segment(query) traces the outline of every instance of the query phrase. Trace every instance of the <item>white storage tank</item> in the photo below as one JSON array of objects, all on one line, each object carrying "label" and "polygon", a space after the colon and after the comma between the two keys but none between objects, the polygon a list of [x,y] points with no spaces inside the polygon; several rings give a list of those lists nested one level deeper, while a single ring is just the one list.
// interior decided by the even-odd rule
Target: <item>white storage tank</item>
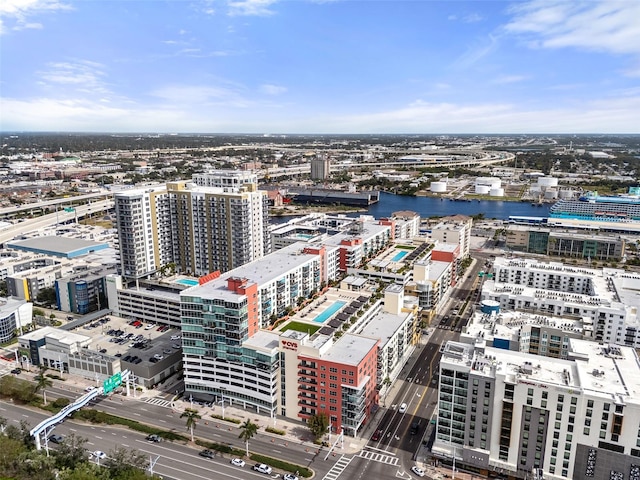
[{"label": "white storage tank", "polygon": [[447,190],[447,182],[445,181],[435,181],[430,183],[430,191],[434,193],[445,193]]},{"label": "white storage tank", "polygon": [[547,187],[545,188],[553,187],[557,187],[558,185],[558,178],[554,177],[546,176],[544,177],[538,177],[537,182],[539,187]]},{"label": "white storage tank", "polygon": [[495,197],[503,197],[504,195],[504,188],[491,188],[490,192],[490,196]]},{"label": "white storage tank", "polygon": [[485,195],[489,194],[491,187],[487,185],[480,185],[476,184],[475,187],[475,192],[476,194]]},{"label": "white storage tank", "polygon": [[475,186],[481,185],[485,185],[490,187],[488,188],[497,188],[501,187],[501,180],[500,178],[492,177],[477,177],[475,181]]}]

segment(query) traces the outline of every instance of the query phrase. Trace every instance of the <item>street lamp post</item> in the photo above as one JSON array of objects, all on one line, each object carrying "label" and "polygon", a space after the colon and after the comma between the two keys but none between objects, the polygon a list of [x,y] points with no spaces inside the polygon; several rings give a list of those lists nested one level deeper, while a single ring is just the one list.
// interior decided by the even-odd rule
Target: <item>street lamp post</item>
[{"label": "street lamp post", "polygon": [[224,414],[225,407],[224,405],[225,399],[223,394],[221,395],[222,399],[216,403],[221,403],[222,413],[222,419],[226,418],[225,417],[225,412]]}]

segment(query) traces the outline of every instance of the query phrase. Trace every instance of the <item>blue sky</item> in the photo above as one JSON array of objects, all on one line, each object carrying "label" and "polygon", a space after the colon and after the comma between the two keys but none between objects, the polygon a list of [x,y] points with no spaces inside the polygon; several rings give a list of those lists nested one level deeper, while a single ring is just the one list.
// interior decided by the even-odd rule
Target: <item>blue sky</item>
[{"label": "blue sky", "polygon": [[128,1],[2,0],[0,7],[0,131],[26,131],[273,133],[640,133],[640,1],[507,1],[349,0]]}]

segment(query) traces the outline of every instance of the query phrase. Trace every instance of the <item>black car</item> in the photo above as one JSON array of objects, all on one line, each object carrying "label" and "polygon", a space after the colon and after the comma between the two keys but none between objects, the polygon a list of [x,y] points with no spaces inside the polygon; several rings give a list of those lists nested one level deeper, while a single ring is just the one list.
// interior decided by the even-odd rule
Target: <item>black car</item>
[{"label": "black car", "polygon": [[21,368],[13,368],[15,369],[11,370],[11,373],[16,374],[16,375],[21,373]]},{"label": "black car", "polygon": [[215,458],[215,453],[210,450],[204,450],[199,453],[200,456],[211,459]]}]

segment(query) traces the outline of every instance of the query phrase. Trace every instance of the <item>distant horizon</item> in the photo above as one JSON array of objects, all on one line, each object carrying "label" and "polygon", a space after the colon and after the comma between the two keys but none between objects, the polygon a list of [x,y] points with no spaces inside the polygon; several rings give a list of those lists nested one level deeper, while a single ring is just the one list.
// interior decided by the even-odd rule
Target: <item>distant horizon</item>
[{"label": "distant horizon", "polygon": [[0,5],[0,130],[15,132],[148,132],[294,135],[450,135],[546,135],[553,131],[568,134],[637,134],[640,127],[640,1],[598,0],[392,0],[221,0],[163,1],[4,0]]},{"label": "distant horizon", "polygon": [[181,132],[157,131],[45,131],[0,131],[0,135],[30,134],[39,135],[106,135],[111,136],[115,135],[128,136],[154,135],[169,136],[254,136],[264,138],[290,136],[339,136],[374,137],[382,136],[409,137],[427,136],[438,137],[461,136],[461,137],[484,136],[498,137],[503,136],[531,136],[535,137],[556,136],[566,136],[581,137],[596,136],[625,137],[640,136],[640,132],[632,133],[605,133],[601,132],[581,133],[564,132],[554,133],[549,132],[543,133],[510,133],[506,132],[500,133],[457,133],[453,132],[443,133],[387,133],[383,132],[377,133],[316,133],[312,132],[304,133],[264,133],[256,132],[252,133],[232,132]]}]

